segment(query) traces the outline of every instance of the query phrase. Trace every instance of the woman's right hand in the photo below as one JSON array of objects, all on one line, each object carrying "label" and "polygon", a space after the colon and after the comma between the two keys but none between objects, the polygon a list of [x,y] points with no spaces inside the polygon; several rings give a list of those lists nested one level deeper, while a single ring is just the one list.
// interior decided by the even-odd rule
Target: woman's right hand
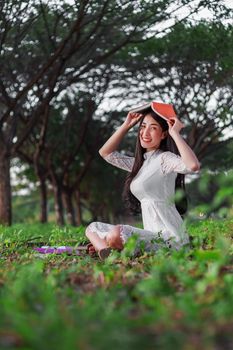
[{"label": "woman's right hand", "polygon": [[134,126],[143,116],[143,114],[129,112],[124,122],[104,144],[99,151],[99,154],[104,158],[111,153],[117,149],[124,136],[127,134],[128,130]]},{"label": "woman's right hand", "polygon": [[143,114],[139,113],[135,113],[129,112],[127,115],[126,119],[123,124],[125,126],[129,129],[130,129],[139,122],[139,121],[143,116]]}]

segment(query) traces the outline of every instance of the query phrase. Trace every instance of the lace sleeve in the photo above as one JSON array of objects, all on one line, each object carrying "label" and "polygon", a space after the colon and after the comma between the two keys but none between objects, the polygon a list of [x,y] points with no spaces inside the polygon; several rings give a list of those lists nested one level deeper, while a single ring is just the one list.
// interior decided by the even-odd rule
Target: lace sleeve
[{"label": "lace sleeve", "polygon": [[186,166],[180,156],[177,155],[171,152],[163,152],[161,156],[161,169],[163,173],[164,174],[168,174],[172,172],[184,174],[188,174],[195,173],[195,172],[188,168]]},{"label": "lace sleeve", "polygon": [[134,162],[134,157],[127,156],[120,153],[120,152],[115,151],[104,157],[104,158],[107,162],[119,168],[130,172],[132,170]]}]

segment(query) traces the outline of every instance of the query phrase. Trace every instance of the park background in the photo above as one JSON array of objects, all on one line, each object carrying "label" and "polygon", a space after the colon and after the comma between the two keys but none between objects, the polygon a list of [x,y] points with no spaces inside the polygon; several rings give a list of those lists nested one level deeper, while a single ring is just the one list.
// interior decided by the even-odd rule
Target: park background
[{"label": "park background", "polygon": [[[139,345],[148,349],[157,346],[170,348],[176,343],[178,348],[193,349],[231,348],[230,325],[233,325],[230,311],[233,305],[232,264],[233,131],[232,126],[233,49],[232,6],[231,1],[152,0],[142,1],[105,0],[55,1],[31,0],[1,0],[0,5],[0,163],[1,285],[0,303],[4,314],[0,323],[0,343],[3,348],[46,348],[46,341],[41,335],[49,337],[49,349],[56,348],[105,349],[113,336],[116,345],[126,349]],[[121,256],[114,255],[104,264],[87,257],[81,259],[68,256],[37,259],[29,244],[42,241],[49,245],[85,243],[84,231],[87,224],[94,220],[116,223],[140,223],[140,218],[128,217],[121,196],[125,173],[113,167],[100,158],[97,150],[123,121],[130,109],[153,99],[173,103],[185,127],[183,135],[201,162],[201,173],[186,178],[189,210],[186,220],[194,251],[170,254],[165,251],[155,257],[148,256],[131,261],[132,241]],[[133,155],[136,128],[129,132],[122,145],[122,150]],[[108,325],[108,336],[101,330]],[[58,333],[61,326],[64,330],[64,336]],[[188,345],[189,336],[195,344]],[[81,325],[76,313],[83,319]],[[99,300],[93,308],[95,297]]]}]

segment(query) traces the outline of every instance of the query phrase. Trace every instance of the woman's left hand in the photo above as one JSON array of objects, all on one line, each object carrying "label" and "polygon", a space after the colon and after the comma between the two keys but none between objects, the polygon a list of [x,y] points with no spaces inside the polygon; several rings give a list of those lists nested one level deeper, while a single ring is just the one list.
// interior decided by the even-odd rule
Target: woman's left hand
[{"label": "woman's left hand", "polygon": [[179,134],[180,130],[185,127],[184,126],[184,125],[177,117],[173,117],[168,120],[170,121],[167,121],[169,127],[168,131],[171,136],[174,134]]}]

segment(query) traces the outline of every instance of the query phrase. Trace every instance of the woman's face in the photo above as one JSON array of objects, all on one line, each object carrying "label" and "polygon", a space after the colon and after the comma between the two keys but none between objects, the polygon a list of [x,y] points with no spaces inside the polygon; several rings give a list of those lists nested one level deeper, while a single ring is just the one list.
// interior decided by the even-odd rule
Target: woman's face
[{"label": "woman's face", "polygon": [[158,122],[149,114],[147,114],[144,118],[140,127],[139,138],[140,136],[140,143],[142,147],[146,149],[147,152],[150,151],[154,150],[159,148],[161,141],[166,137],[167,133],[167,132],[162,130],[162,128]]}]

